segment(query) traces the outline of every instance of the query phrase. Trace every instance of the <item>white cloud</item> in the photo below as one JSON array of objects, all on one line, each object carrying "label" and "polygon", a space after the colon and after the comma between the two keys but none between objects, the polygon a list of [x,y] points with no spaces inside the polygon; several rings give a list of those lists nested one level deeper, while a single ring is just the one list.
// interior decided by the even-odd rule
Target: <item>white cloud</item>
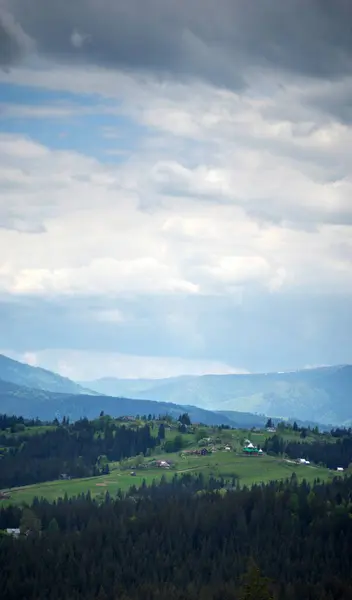
[{"label": "white cloud", "polygon": [[77,49],[81,49],[85,44],[85,43],[91,39],[91,36],[83,33],[78,30],[79,29],[74,29],[74,30],[71,35],[70,40],[72,45]]},{"label": "white cloud", "polygon": [[[325,288],[334,284],[336,291],[350,290],[351,263],[344,250],[351,246],[350,227],[341,223],[340,214],[350,215],[350,182],[347,178],[337,183],[321,183],[303,173],[285,157],[276,165],[273,155],[247,149],[232,151],[230,146],[221,154],[209,154],[207,164],[185,165],[172,158],[174,148],[170,137],[168,155],[162,159],[157,151],[142,150],[123,163],[104,165],[96,159],[70,151],[54,151],[23,136],[0,135],[0,184],[3,190],[0,202],[0,223],[3,227],[0,237],[0,288],[3,292],[21,295],[85,294],[90,295],[165,294],[234,294],[247,285],[258,285],[275,292],[288,286]],[[291,228],[292,222],[300,223],[303,228]],[[192,163],[193,151],[190,147],[188,162]],[[273,222],[266,222],[269,214]]]},{"label": "white cloud", "polygon": [[16,294],[38,294],[42,295],[61,294],[84,294],[101,296],[102,294],[119,295],[126,293],[175,293],[179,292],[188,293],[197,293],[198,289],[197,285],[172,275],[170,268],[150,257],[135,259],[115,260],[111,258],[93,259],[87,266],[75,268],[49,269],[40,268],[22,269],[15,275],[6,291]]},{"label": "white cloud", "polygon": [[[324,14],[308,10],[307,29],[287,6],[288,27],[285,36],[277,28],[277,11],[247,11],[242,3],[225,2],[231,13],[216,11],[211,28],[205,10],[200,15],[197,4],[177,13],[165,1],[159,4],[167,19],[151,17],[150,27],[137,29],[144,19],[131,8],[119,12],[115,2],[109,19],[85,6],[59,10],[53,35],[49,33],[45,1],[36,19],[31,10],[18,11],[17,19],[5,14],[6,65],[11,64],[11,72],[0,71],[0,84],[30,86],[32,101],[37,88],[37,103],[0,104],[1,130],[24,131],[17,135],[0,135],[0,311],[7,316],[3,329],[12,346],[30,349],[24,357],[72,376],[89,377],[96,366],[97,374],[175,374],[194,370],[231,369],[228,364],[241,364],[243,355],[256,370],[274,354],[287,365],[326,362],[350,348],[348,300],[352,293],[352,151],[351,72],[340,51],[347,48],[348,21],[337,9],[330,39],[312,36],[311,22],[318,23],[317,31],[327,31]],[[180,359],[132,358],[123,352],[141,353],[223,357],[219,363],[184,362]],[[120,350],[120,355],[62,350],[37,352],[38,348],[70,346]],[[45,146],[29,136],[58,140],[54,121],[70,133],[61,132],[60,151]],[[243,72],[247,83],[237,93],[217,87],[222,82],[239,85]],[[70,124],[81,125],[82,136],[71,135]],[[131,44],[130,31],[142,33],[137,44]],[[342,35],[337,45],[333,33],[341,29]],[[176,30],[169,36],[168,24],[176,23]],[[84,151],[74,151],[85,139]]]},{"label": "white cloud", "polygon": [[[260,299],[270,293],[276,308],[276,298],[317,295],[316,325],[311,325],[313,311],[296,316],[304,325],[301,334],[321,341],[324,321],[319,312],[319,298],[329,294],[334,298],[352,294],[352,202],[352,128],[318,106],[331,96],[331,86],[296,79],[278,86],[276,81],[253,80],[248,90],[239,95],[192,82],[188,86],[87,67],[83,79],[81,69],[43,66],[35,71],[17,70],[7,75],[9,81],[71,92],[97,94],[110,103],[94,106],[97,119],[102,113],[101,138],[110,162],[104,163],[95,157],[94,139],[83,154],[69,150],[57,152],[23,135],[0,135],[0,294],[20,301],[28,296],[80,302],[81,327],[88,329],[94,320],[98,332],[110,328],[128,337],[127,353],[133,345],[133,336],[140,336],[134,347],[138,356],[141,346],[153,355],[153,341],[142,333],[146,318],[139,304],[139,316],[129,309],[136,299],[142,304],[157,297],[165,312],[160,322],[178,348],[185,347],[190,355],[209,356],[215,337],[214,356],[222,356],[227,324],[221,321],[222,298],[237,309],[246,303],[249,294],[258,298],[257,313],[246,317],[253,323],[247,346],[263,344],[256,336],[260,326]],[[228,372],[233,361],[208,362],[168,359],[64,350],[36,352],[36,344],[27,344],[31,360],[80,379],[110,374],[120,376],[164,376],[188,372]],[[109,113],[145,126],[133,151],[121,150],[121,131],[114,125],[106,125]],[[58,104],[34,108],[6,106],[8,117],[70,116],[78,107]],[[174,307],[187,295],[200,302],[207,295],[213,296],[211,313],[216,323],[203,328],[197,322],[204,316]],[[325,348],[310,359],[307,352],[304,362],[324,360]],[[85,298],[93,298],[99,308],[86,308]],[[286,354],[286,364],[295,365],[298,355],[295,349],[293,360]],[[275,314],[263,313],[275,329]],[[134,138],[125,121],[123,134]],[[327,326],[328,348],[339,339],[332,340]],[[82,107],[82,116],[94,109]],[[119,349],[119,335],[112,349]],[[292,342],[282,338],[283,348]],[[228,323],[233,333],[237,325]],[[234,318],[242,319],[240,309]]]},{"label": "white cloud", "polygon": [[94,113],[104,112],[104,107],[102,106],[82,107],[79,103],[72,104],[61,102],[55,102],[51,104],[40,104],[34,105],[18,104],[0,103],[0,118],[3,119],[58,119],[65,119],[74,116],[88,115]]}]

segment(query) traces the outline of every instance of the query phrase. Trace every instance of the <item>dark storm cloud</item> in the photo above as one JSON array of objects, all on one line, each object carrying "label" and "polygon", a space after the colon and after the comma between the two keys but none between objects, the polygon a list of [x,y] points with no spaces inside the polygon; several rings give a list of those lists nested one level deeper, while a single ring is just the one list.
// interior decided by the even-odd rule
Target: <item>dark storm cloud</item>
[{"label": "dark storm cloud", "polygon": [[[352,81],[349,79],[341,82],[337,85],[329,85],[328,89],[317,90],[307,94],[305,100],[306,104],[311,106],[315,109],[320,109],[324,112],[338,118],[342,122],[348,125],[352,124]],[[352,25],[351,27],[351,37],[352,35]]]},{"label": "dark storm cloud", "polygon": [[7,6],[27,34],[37,41],[39,53],[59,59],[79,60],[84,62],[171,74],[175,76],[197,76],[215,83],[237,87],[242,85],[247,67],[274,66],[300,74],[328,78],[352,73],[352,2],[348,0],[179,0],[72,0],[68,2],[56,2],[52,0],[4,0]]},{"label": "dark storm cloud", "polygon": [[24,31],[20,24],[16,21],[11,13],[4,10],[0,7],[0,68],[7,68],[19,62],[34,46],[32,41]]}]

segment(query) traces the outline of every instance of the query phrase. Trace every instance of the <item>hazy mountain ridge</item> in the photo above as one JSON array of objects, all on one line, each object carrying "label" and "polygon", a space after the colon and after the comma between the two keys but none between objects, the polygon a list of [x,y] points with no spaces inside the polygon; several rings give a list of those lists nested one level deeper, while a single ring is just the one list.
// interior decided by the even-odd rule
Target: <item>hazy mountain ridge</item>
[{"label": "hazy mountain ridge", "polygon": [[0,379],[18,385],[39,390],[47,390],[60,393],[80,394],[85,393],[97,394],[95,392],[86,388],[71,380],[56,373],[39,367],[35,367],[12,359],[6,356],[0,354]]},{"label": "hazy mountain ridge", "polygon": [[231,419],[224,415],[192,406],[182,406],[170,403],[145,400],[105,396],[80,394],[76,395],[59,393],[20,386],[0,379],[0,413],[20,415],[29,418],[38,417],[43,420],[51,420],[65,416],[70,417],[71,420],[76,420],[82,417],[86,417],[90,419],[97,417],[101,411],[116,417],[128,415],[132,416],[154,414],[169,414],[174,417],[178,417],[183,412],[187,411],[193,422],[200,422],[211,425],[229,425],[234,426],[234,414]]},{"label": "hazy mountain ridge", "polygon": [[352,366],[348,365],[337,366],[293,371],[285,373],[185,376],[187,377],[153,380],[124,380],[109,378],[84,384],[103,393],[129,395],[131,388],[137,397],[199,406],[207,409],[221,411],[234,411],[258,413],[285,418],[294,417],[303,421],[326,423],[347,424],[352,422]]},{"label": "hazy mountain ridge", "polygon": [[[38,417],[44,420],[51,420],[68,416],[72,421],[82,417],[95,418],[102,411],[113,416],[154,414],[167,413],[175,417],[186,410],[194,422],[201,422],[206,424],[237,426],[236,413],[231,414],[231,418],[216,412],[197,407],[155,401],[148,399],[135,399],[127,398],[122,394],[112,397],[96,392],[85,393],[85,387],[55,373],[39,368],[24,364],[4,356],[0,354],[0,412],[4,413],[21,415],[25,417]],[[264,417],[248,416],[239,414],[239,421],[243,426],[250,427],[254,423],[259,426]],[[74,390],[75,393],[61,393],[61,389]],[[35,387],[35,383],[41,387]],[[21,383],[26,382],[27,386]]]},{"label": "hazy mountain ridge", "polygon": [[185,376],[162,379],[120,379],[108,378],[79,384],[50,371],[24,364],[0,354],[0,411],[9,410],[18,414],[51,419],[56,412],[77,418],[81,416],[94,416],[101,410],[117,415],[169,412],[174,415],[176,411],[189,410],[193,420],[217,424],[242,424],[245,417],[248,426],[260,426],[265,414],[276,418],[293,419],[314,423],[348,425],[352,423],[352,366],[346,365],[302,370],[285,373]]}]

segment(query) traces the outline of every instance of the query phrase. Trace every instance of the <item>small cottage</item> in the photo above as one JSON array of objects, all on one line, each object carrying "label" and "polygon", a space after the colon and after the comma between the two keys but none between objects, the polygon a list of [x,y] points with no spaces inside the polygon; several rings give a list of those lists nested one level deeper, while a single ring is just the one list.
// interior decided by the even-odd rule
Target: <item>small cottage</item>
[{"label": "small cottage", "polygon": [[170,467],[170,463],[164,460],[159,460],[157,461],[156,462],[156,466],[160,468],[164,468],[169,469]]},{"label": "small cottage", "polygon": [[200,451],[200,455],[203,456],[205,456],[211,453],[205,448],[202,448]]},{"label": "small cottage", "polygon": [[8,535],[12,535],[14,537],[18,537],[20,534],[20,529],[18,528],[8,528],[7,527],[6,532]]},{"label": "small cottage", "polygon": [[246,447],[242,450],[244,455],[249,456],[261,456],[263,455],[263,451],[252,445]]}]

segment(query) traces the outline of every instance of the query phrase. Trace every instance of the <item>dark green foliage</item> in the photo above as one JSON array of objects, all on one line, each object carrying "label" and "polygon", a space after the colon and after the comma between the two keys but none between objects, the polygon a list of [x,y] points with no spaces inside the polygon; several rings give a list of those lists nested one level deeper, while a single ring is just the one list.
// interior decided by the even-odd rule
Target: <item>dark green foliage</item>
[{"label": "dark green foliage", "polygon": [[59,527],[57,521],[55,517],[53,517],[50,521],[48,525],[48,532],[50,532],[55,533],[59,531]]},{"label": "dark green foliage", "polygon": [[169,440],[165,442],[164,446],[164,450],[168,453],[172,453],[180,451],[183,447],[184,446],[184,442],[182,436],[183,435],[177,434],[173,440]]},{"label": "dark green foliage", "polygon": [[160,441],[152,435],[148,425],[138,428],[128,428],[124,425],[119,426],[107,416],[101,416],[98,420],[92,421],[81,419],[75,423],[58,426],[54,429],[39,431],[35,434],[19,433],[14,437],[4,432],[0,433],[0,447],[5,448],[6,452],[0,454],[0,489],[25,485],[62,478],[75,477],[85,477],[102,474],[106,475],[110,472],[108,462],[146,453],[149,449],[153,449]]},{"label": "dark green foliage", "polygon": [[252,558],[249,562],[247,570],[243,578],[243,582],[238,595],[238,600],[274,600],[270,588],[269,580],[261,575],[260,570],[255,561]]},{"label": "dark green foliage", "polygon": [[0,431],[4,431],[9,430],[13,433],[17,431],[22,431],[24,427],[36,427],[44,424],[38,419],[25,419],[21,416],[17,417],[18,416],[12,415],[0,414]]},{"label": "dark green foliage", "polygon": [[20,530],[22,535],[30,535],[39,534],[41,527],[41,521],[33,511],[26,507],[23,511],[20,523]]},{"label": "dark green foliage", "polygon": [[[107,495],[101,504],[84,495],[74,499],[65,498],[53,504],[36,500],[30,510],[42,527],[39,535],[23,536],[16,540],[9,536],[0,536],[0,596],[2,600],[94,600],[101,598],[108,600],[250,600],[350,600],[352,596],[351,568],[352,526],[352,478],[336,479],[330,484],[298,485],[296,480],[220,494],[216,492],[196,493],[202,489],[222,486],[215,479],[212,483],[186,474],[168,483],[164,480],[160,486],[132,488],[128,495],[114,499]],[[0,529],[19,526],[22,512],[16,506],[0,509]]]},{"label": "dark green foliage", "polygon": [[179,423],[183,424],[184,425],[189,426],[191,425],[191,421],[188,413],[184,413],[180,415],[178,419]]},{"label": "dark green foliage", "polygon": [[159,425],[158,434],[158,438],[161,440],[165,439],[165,427],[164,423],[162,423]]},{"label": "dark green foliage", "polygon": [[278,435],[275,435],[265,441],[263,449],[267,452],[279,455],[284,454],[293,459],[303,458],[317,464],[322,464],[332,469],[336,469],[339,467],[347,468],[352,461],[352,436],[350,430],[339,430],[344,432],[344,437],[335,435],[337,443],[333,443],[319,439],[310,442],[286,441]]}]

